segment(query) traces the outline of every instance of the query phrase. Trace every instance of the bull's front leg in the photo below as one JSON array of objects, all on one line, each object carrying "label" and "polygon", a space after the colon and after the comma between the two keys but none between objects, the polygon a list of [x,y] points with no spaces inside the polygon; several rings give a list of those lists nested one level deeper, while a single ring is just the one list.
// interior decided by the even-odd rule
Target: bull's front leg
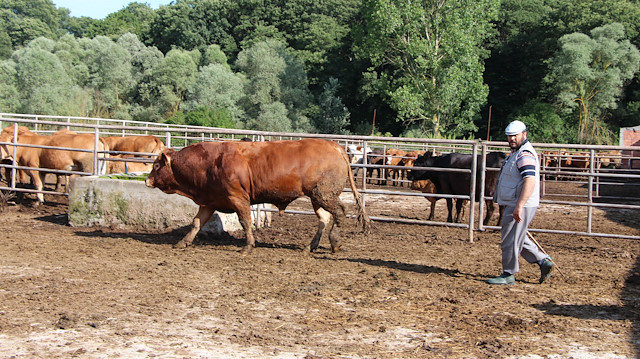
[{"label": "bull's front leg", "polygon": [[238,216],[239,221],[244,230],[246,239],[245,246],[241,249],[241,254],[250,254],[255,246],[255,239],[253,235],[252,227],[251,208],[249,204],[237,206],[236,212]]},{"label": "bull's front leg", "polygon": [[191,229],[184,238],[174,245],[174,248],[185,248],[191,245],[195,237],[202,227],[211,217],[214,212],[214,209],[204,206],[200,206],[198,212],[194,218],[191,225]]},{"label": "bull's front leg", "polygon": [[430,197],[426,197],[427,199],[430,203],[430,212],[429,216],[427,220],[431,221],[435,218],[434,217],[436,206],[437,199],[435,198]]},{"label": "bull's front leg", "polygon": [[37,200],[34,205],[39,205],[44,203],[44,194],[40,192],[44,190],[44,184],[46,173],[38,171],[28,170],[28,174],[31,178],[34,186],[37,191],[36,196]]}]

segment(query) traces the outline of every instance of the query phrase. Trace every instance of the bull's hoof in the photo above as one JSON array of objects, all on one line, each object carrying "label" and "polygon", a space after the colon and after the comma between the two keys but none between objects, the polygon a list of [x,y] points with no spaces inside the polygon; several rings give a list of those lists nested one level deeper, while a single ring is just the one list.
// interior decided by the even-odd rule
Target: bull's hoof
[{"label": "bull's hoof", "polygon": [[340,249],[341,245],[335,245],[337,246],[332,246],[332,253],[337,253]]},{"label": "bull's hoof", "polygon": [[315,252],[318,248],[318,246],[316,245],[307,245],[304,249],[305,252],[311,253]]},{"label": "bull's hoof", "polygon": [[251,254],[252,250],[253,250],[253,246],[245,246],[241,249],[240,253],[243,255],[247,255]]},{"label": "bull's hoof", "polygon": [[173,248],[178,249],[183,249],[188,247],[190,245],[185,242],[185,241],[182,240],[177,243],[173,245]]}]

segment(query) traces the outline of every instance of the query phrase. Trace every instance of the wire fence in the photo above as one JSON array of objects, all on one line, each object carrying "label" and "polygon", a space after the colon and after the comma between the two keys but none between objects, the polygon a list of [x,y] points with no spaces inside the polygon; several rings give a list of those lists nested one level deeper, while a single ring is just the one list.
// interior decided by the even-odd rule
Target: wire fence
[{"label": "wire fence", "polygon": [[[47,169],[47,172],[59,175],[97,175],[102,162],[119,160],[104,157],[105,153],[113,153],[98,150],[97,137],[152,135],[162,140],[166,146],[177,150],[195,143],[207,141],[238,141],[248,139],[255,141],[270,141],[309,138],[322,138],[338,142],[353,155],[353,148],[364,149],[358,161],[353,161],[352,166],[365,205],[381,196],[418,197],[467,201],[467,220],[463,223],[423,220],[391,215],[373,215],[372,220],[420,225],[434,225],[464,228],[468,230],[469,240],[473,242],[475,231],[498,230],[498,226],[484,225],[487,200],[492,200],[490,193],[484,193],[487,174],[498,170],[486,167],[486,155],[493,151],[509,152],[506,142],[335,135],[267,132],[152,123],[145,122],[77,117],[28,115],[0,113],[0,127],[5,128],[13,124],[26,126],[36,133],[50,135],[64,128],[79,133],[93,133],[97,141],[92,151],[57,147],[58,150],[93,152],[95,166],[92,172]],[[603,233],[593,227],[594,209],[617,210],[631,210],[636,217],[640,206],[635,204],[640,196],[640,169],[632,168],[631,163],[639,158],[628,155],[640,150],[637,146],[605,146],[533,143],[539,155],[541,163],[541,206],[561,206],[587,208],[587,216],[580,229],[544,228],[529,228],[534,232],[640,239],[640,236],[627,233]],[[405,176],[410,169],[459,173],[479,181],[468,181],[469,189],[465,195],[426,193],[410,189],[411,182]],[[459,169],[428,167],[409,167],[406,160],[415,159],[416,153],[428,153],[436,154],[455,152],[473,154],[470,168]],[[17,170],[39,170],[39,168],[21,166],[14,161],[3,161],[0,166],[14,174],[6,186],[0,186],[0,190],[30,193],[40,192],[16,184]],[[311,211],[286,210],[290,213],[313,215]],[[67,195],[63,192],[43,190],[43,194]],[[0,147],[15,145],[13,139],[0,143]],[[14,147],[46,147],[42,146],[18,144]],[[580,191],[566,192],[562,190],[569,186]],[[153,158],[136,160],[150,163]],[[475,206],[476,193],[480,199]]]}]

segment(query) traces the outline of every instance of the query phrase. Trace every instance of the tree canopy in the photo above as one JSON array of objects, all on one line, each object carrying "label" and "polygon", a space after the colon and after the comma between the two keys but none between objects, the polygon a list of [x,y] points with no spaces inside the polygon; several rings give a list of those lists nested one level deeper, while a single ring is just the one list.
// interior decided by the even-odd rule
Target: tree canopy
[{"label": "tree canopy", "polygon": [[550,62],[550,71],[546,79],[550,86],[549,90],[555,95],[559,103],[567,109],[569,113],[578,112],[578,138],[581,142],[594,143],[608,142],[606,127],[601,116],[607,110],[615,109],[622,92],[623,86],[627,81],[631,80],[640,67],[640,51],[625,38],[624,27],[618,22],[593,29],[590,37],[581,33],[575,33],[562,36],[559,41],[560,47]]},{"label": "tree canopy", "polygon": [[[265,0],[176,0],[155,10],[143,2],[134,1],[103,19],[70,16],[69,9],[57,8],[52,0],[5,0],[0,3],[0,111],[61,115],[94,116],[162,122],[188,123],[283,131],[401,135],[467,138],[501,133],[487,127],[502,128],[512,119],[521,119],[545,141],[616,143],[617,127],[638,125],[640,114],[640,77],[636,60],[640,37],[640,3],[623,0],[479,0],[443,0],[415,2],[380,0]],[[546,129],[561,129],[561,137]]]}]

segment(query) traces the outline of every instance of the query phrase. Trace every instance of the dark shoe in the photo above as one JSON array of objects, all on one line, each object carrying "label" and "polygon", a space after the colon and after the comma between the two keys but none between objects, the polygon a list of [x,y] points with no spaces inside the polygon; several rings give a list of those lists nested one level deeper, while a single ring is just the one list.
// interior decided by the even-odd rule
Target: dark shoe
[{"label": "dark shoe", "polygon": [[511,274],[505,272],[500,275],[500,276],[487,280],[487,283],[495,285],[513,285],[515,282],[515,277]]},{"label": "dark shoe", "polygon": [[555,265],[549,256],[540,264],[541,275],[539,281],[540,285],[541,284],[548,279],[551,275],[552,270]]}]

